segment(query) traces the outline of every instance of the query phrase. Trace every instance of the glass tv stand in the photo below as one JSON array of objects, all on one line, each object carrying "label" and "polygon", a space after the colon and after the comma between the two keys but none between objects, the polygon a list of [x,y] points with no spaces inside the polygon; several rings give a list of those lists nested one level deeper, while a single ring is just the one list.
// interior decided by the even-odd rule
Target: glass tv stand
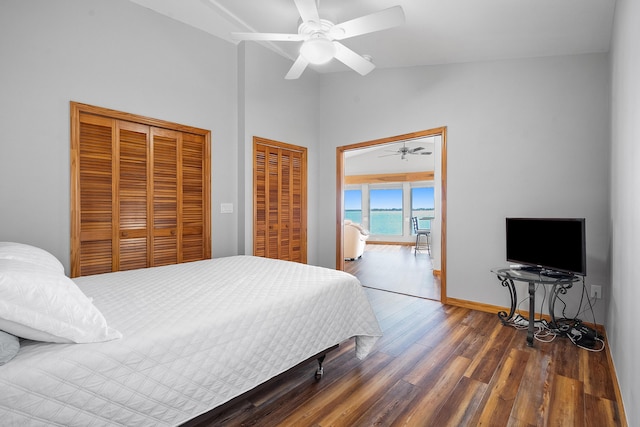
[{"label": "glass tv stand", "polygon": [[534,335],[535,311],[535,293],[536,285],[550,286],[551,290],[548,302],[549,315],[551,319],[551,327],[556,329],[557,325],[555,315],[555,304],[559,294],[566,294],[568,289],[572,287],[574,283],[580,280],[579,276],[568,274],[558,274],[541,270],[532,270],[525,268],[501,268],[491,270],[497,277],[501,284],[509,290],[511,302],[509,313],[503,311],[499,311],[498,316],[504,325],[511,321],[516,313],[517,297],[516,288],[514,282],[523,282],[528,284],[529,308],[527,339],[527,346],[533,346]]}]

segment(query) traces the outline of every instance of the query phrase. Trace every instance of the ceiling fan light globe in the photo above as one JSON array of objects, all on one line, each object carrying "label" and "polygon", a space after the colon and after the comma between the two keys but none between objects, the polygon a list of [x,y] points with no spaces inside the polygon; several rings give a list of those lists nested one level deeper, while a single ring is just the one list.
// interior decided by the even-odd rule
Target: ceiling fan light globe
[{"label": "ceiling fan light globe", "polygon": [[300,54],[309,62],[317,65],[329,62],[336,54],[336,47],[332,41],[324,37],[311,37],[303,43],[300,49]]}]

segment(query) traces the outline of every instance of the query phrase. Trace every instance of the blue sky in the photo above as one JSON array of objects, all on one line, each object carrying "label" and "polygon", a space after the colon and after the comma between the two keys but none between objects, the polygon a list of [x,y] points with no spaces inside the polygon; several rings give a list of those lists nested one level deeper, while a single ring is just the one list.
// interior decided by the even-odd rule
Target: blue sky
[{"label": "blue sky", "polygon": [[412,209],[434,209],[434,187],[429,187],[425,188],[417,188],[413,189],[413,194]]},{"label": "blue sky", "polygon": [[[402,189],[392,189],[390,190],[370,190],[370,203],[371,209],[389,209],[402,207]],[[434,209],[434,187],[426,188],[413,188],[413,209]],[[345,190],[345,210],[361,210],[361,190]]]},{"label": "blue sky", "polygon": [[344,206],[346,210],[361,210],[361,190],[344,190]]}]

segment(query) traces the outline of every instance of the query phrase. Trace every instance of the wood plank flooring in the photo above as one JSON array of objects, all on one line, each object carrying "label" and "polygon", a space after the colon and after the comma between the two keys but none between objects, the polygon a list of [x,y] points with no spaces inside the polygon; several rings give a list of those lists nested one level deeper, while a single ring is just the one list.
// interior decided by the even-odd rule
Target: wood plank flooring
[{"label": "wood plank flooring", "polygon": [[623,426],[625,419],[616,400],[614,383],[605,352],[590,352],[577,347],[564,337],[547,343],[536,341],[533,348],[526,346],[526,331],[502,325],[496,315],[457,307],[445,306],[435,301],[367,288],[366,290],[384,333],[369,356],[363,361],[355,359],[353,339],[344,342],[339,349],[326,356],[324,377],[318,381],[314,380],[315,362],[296,368],[272,385],[230,408],[201,426],[480,426]]}]

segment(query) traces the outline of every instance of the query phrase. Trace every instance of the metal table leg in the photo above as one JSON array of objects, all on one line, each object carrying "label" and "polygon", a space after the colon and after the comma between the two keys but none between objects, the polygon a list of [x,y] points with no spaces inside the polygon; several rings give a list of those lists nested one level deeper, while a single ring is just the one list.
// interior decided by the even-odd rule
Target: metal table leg
[{"label": "metal table leg", "polygon": [[533,346],[534,331],[535,315],[535,282],[528,282],[529,300],[529,318],[527,336],[527,345],[531,347]]},{"label": "metal table leg", "polygon": [[510,312],[500,311],[498,314],[498,316],[504,325],[514,317],[517,301],[517,295],[515,285],[513,281],[509,278],[501,276],[497,276],[500,281],[502,286],[508,288],[510,295]]}]

